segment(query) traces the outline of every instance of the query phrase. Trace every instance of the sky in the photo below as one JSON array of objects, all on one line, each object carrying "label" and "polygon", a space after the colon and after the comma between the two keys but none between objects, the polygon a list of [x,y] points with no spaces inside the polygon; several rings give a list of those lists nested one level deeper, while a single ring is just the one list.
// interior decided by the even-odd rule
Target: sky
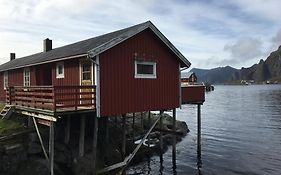
[{"label": "sky", "polygon": [[150,20],[178,49],[193,65],[190,67],[205,68],[211,68],[228,65],[236,68],[247,67],[259,62],[260,59],[264,59],[281,45],[281,0],[275,0],[166,0],[77,0],[0,0],[0,64],[8,62],[10,53],[16,53],[16,57],[18,58],[43,51],[43,40],[49,38],[53,40],[53,48],[69,44],[127,27]]}]

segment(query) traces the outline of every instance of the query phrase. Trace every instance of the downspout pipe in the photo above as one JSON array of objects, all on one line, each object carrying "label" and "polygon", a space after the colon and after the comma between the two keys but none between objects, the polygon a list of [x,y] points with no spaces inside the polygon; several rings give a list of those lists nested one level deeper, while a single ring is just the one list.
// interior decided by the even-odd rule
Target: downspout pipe
[{"label": "downspout pipe", "polygon": [[97,117],[98,117],[102,116],[100,114],[100,68],[99,59],[99,55],[92,56],[88,51],[87,59],[88,59],[92,62],[93,62],[96,67],[96,79],[95,77],[96,81],[96,107]]}]

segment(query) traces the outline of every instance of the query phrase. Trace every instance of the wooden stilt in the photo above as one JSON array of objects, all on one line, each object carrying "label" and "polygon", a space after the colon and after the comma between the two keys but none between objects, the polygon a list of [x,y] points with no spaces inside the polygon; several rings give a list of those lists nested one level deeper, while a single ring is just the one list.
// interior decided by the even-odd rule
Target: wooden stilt
[{"label": "wooden stilt", "polygon": [[93,175],[96,175],[97,174],[96,165],[96,159],[97,149],[97,145],[98,129],[98,120],[97,115],[94,115],[93,118],[93,161],[92,159],[93,163],[92,167],[93,169]]},{"label": "wooden stilt", "polygon": [[54,175],[54,122],[52,121],[50,121],[49,139],[49,155],[50,167],[50,171],[51,175]]},{"label": "wooden stilt", "polygon": [[83,115],[80,120],[80,129],[79,144],[79,157],[83,157],[84,155],[84,150],[85,134],[85,116]]},{"label": "wooden stilt", "polygon": [[135,113],[133,113],[133,117],[132,128],[133,132],[132,130],[133,143],[135,140]]},{"label": "wooden stilt", "polygon": [[122,115],[122,151],[121,149],[122,153],[122,159],[124,159],[126,154],[126,127],[125,129],[126,125],[126,115]]},{"label": "wooden stilt", "polygon": [[143,133],[144,127],[144,120],[143,115],[144,115],[142,111],[141,113],[141,130]]},{"label": "wooden stilt", "polygon": [[198,161],[197,164],[198,168],[201,168],[202,164],[201,157],[201,104],[198,104],[197,107],[197,157]]},{"label": "wooden stilt", "polygon": [[[151,114],[149,110],[148,113],[148,123],[150,129],[151,123]],[[150,133],[148,136],[148,147],[150,147]]]},{"label": "wooden stilt", "polygon": [[37,125],[35,117],[32,117],[35,128],[40,142],[41,146],[42,149],[45,157],[48,162],[49,162],[49,158],[45,149],[42,138]]},{"label": "wooden stilt", "polygon": [[28,128],[31,128],[33,123],[32,120],[32,118],[30,117],[28,117],[28,123],[27,124]]},{"label": "wooden stilt", "polygon": [[[163,134],[160,130],[160,148],[160,149],[162,155],[163,149]],[[163,128],[163,111],[160,111],[160,117],[161,115],[160,120],[160,129],[161,131]]]},{"label": "wooden stilt", "polygon": [[67,144],[69,143],[70,137],[70,132],[71,124],[71,120],[70,116],[67,116],[66,121],[65,132],[64,143]]},{"label": "wooden stilt", "polygon": [[[172,156],[173,168],[176,169],[176,134],[173,134],[173,139],[172,152]],[[176,108],[174,108],[173,111],[173,132],[176,132]]]}]

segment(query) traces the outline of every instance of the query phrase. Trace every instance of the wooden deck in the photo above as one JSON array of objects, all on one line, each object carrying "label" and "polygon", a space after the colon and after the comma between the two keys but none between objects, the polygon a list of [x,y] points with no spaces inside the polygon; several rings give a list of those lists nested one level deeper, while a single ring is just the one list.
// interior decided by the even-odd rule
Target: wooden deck
[{"label": "wooden deck", "polygon": [[6,99],[6,103],[15,106],[16,109],[21,111],[51,116],[55,117],[61,115],[78,112],[86,112],[95,111],[96,107],[96,86],[84,86],[29,86],[31,87],[16,86],[7,88]]}]

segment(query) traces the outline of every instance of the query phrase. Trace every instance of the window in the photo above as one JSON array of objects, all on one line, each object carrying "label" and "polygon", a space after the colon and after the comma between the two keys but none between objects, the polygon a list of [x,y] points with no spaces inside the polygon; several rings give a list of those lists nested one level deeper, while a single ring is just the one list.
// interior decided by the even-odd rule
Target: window
[{"label": "window", "polygon": [[8,72],[4,72],[3,80],[4,78],[3,82],[4,88],[5,90],[8,86]]},{"label": "window", "polygon": [[135,78],[156,78],[156,62],[148,61],[135,61]]},{"label": "window", "polygon": [[24,71],[24,78],[23,76],[24,80],[23,83],[24,81],[24,86],[30,86],[30,69],[29,68],[25,68]]},{"label": "window", "polygon": [[56,78],[64,78],[64,63],[62,62],[60,62],[56,64]]},{"label": "window", "polygon": [[84,62],[86,63],[82,63],[82,80],[91,80],[91,63],[90,63]]}]

